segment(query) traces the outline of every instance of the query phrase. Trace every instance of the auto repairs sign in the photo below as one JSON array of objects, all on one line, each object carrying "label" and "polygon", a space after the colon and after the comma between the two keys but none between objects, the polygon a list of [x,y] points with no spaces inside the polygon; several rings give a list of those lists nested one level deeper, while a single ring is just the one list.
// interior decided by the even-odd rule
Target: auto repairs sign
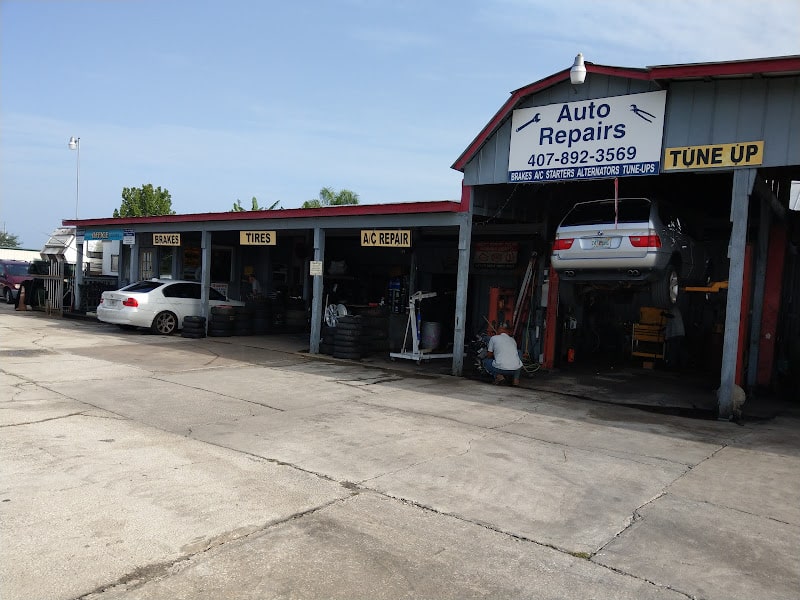
[{"label": "auto repairs sign", "polygon": [[547,105],[515,110],[512,114],[512,127],[510,144],[508,182],[513,183],[655,175],[659,173],[660,167],[666,97],[666,90],[613,97]]}]

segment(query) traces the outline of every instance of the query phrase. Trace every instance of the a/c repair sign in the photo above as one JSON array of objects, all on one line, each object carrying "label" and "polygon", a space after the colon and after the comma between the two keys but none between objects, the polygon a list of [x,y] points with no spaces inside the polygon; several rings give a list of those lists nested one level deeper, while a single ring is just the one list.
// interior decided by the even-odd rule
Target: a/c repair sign
[{"label": "a/c repair sign", "polygon": [[666,97],[666,90],[628,95],[546,105],[515,110],[512,115],[508,179],[510,183],[581,179],[607,178],[659,174],[660,166]]}]

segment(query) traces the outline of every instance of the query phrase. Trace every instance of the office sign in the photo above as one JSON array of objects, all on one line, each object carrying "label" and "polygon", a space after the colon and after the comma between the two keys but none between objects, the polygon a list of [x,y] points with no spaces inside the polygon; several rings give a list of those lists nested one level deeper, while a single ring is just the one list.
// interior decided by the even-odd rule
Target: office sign
[{"label": "office sign", "polygon": [[701,169],[743,167],[751,167],[763,164],[764,148],[764,141],[757,141],[697,146],[678,147],[665,149],[663,171],[691,169]]},{"label": "office sign", "polygon": [[659,174],[660,167],[666,96],[666,90],[547,105],[515,110],[512,115],[508,179],[509,183],[585,179],[595,179]]},{"label": "office sign", "polygon": [[411,247],[411,230],[361,230],[361,247]]},{"label": "office sign", "polygon": [[113,241],[123,240],[123,230],[102,230],[86,229],[84,233],[84,240]]},{"label": "office sign", "polygon": [[240,231],[240,245],[276,245],[276,231]]},{"label": "office sign", "polygon": [[181,233],[153,233],[153,246],[181,246]]}]

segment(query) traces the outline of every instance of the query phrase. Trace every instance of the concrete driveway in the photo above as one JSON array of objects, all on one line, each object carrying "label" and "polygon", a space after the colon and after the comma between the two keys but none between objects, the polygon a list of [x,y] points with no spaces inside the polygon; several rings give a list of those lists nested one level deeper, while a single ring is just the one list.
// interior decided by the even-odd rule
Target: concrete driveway
[{"label": "concrete driveway", "polygon": [[299,352],[297,339],[276,337],[188,339],[122,331],[103,324],[53,318],[0,306],[0,596],[5,600],[55,599],[386,598],[625,598],[790,599],[800,591],[800,421],[797,410],[741,425],[662,414],[579,398],[553,390],[496,387],[406,366],[395,368],[310,357]]}]

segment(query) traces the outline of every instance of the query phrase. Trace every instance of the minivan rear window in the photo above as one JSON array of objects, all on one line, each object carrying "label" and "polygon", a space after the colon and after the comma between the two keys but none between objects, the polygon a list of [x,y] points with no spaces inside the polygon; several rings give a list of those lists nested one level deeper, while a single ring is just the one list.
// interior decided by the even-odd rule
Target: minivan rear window
[{"label": "minivan rear window", "polygon": [[28,275],[28,263],[6,263],[6,271],[9,276],[23,276]]},{"label": "minivan rear window", "polygon": [[623,223],[649,222],[651,201],[645,198],[626,198],[618,200],[618,216],[615,220],[615,203],[613,199],[575,204],[574,208],[568,213],[562,222],[561,226],[573,226],[607,224],[616,222]]}]

